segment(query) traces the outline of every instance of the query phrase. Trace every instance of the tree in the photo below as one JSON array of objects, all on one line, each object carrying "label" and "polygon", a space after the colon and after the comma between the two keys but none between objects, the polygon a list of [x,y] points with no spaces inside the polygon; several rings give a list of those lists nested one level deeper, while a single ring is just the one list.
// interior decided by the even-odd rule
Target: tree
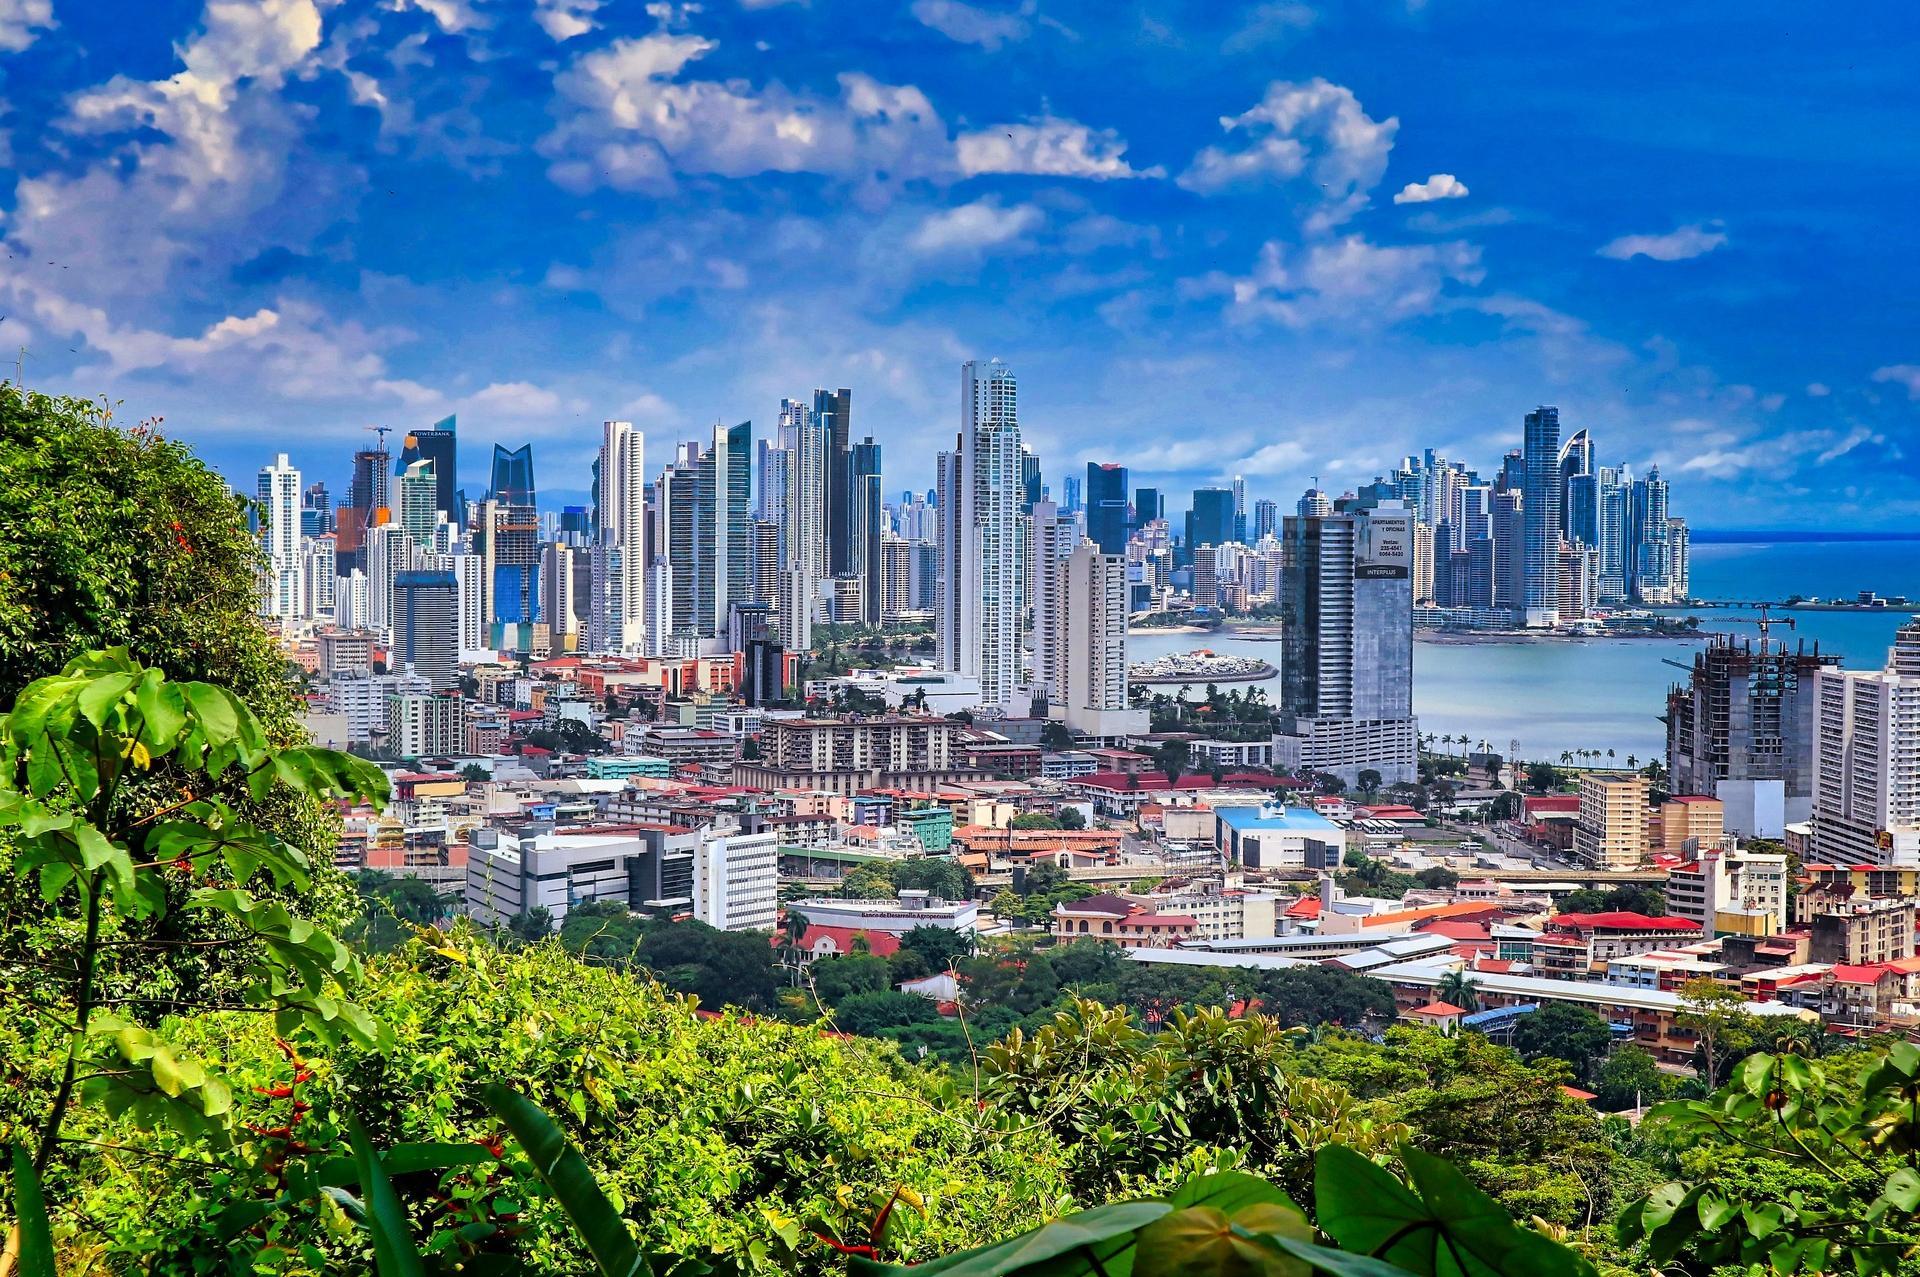
[{"label": "tree", "polygon": [[1477,1012],[1480,1008],[1480,1000],[1477,985],[1470,973],[1458,969],[1447,971],[1435,988],[1435,997],[1469,1012]]},{"label": "tree", "polygon": [[1078,807],[1064,806],[1057,811],[1056,816],[1061,830],[1078,831],[1086,829],[1086,820]]},{"label": "tree", "polygon": [[837,1006],[834,1015],[834,1024],[844,1032],[862,1036],[876,1036],[886,1029],[939,1020],[938,1011],[931,1001],[917,995],[886,990],[882,991],[856,993]]},{"label": "tree", "polygon": [[1070,882],[1066,871],[1055,862],[1050,860],[1031,865],[1027,871],[1024,885],[1025,893],[1030,896],[1045,896]]},{"label": "tree", "polygon": [[1548,762],[1535,762],[1527,765],[1525,774],[1527,787],[1535,793],[1548,793],[1559,789],[1562,783],[1562,774]]},{"label": "tree", "polygon": [[361,871],[354,880],[362,903],[361,916],[347,929],[346,938],[369,952],[386,952],[405,940],[418,928],[436,926],[452,916],[457,901],[437,893],[421,878],[410,875],[398,877],[375,871]]},{"label": "tree", "polygon": [[1457,887],[1460,880],[1459,873],[1444,866],[1434,866],[1420,871],[1413,876],[1421,886],[1431,889],[1451,889]]},{"label": "tree", "polygon": [[1163,743],[1158,749],[1159,767],[1170,785],[1177,783],[1189,763],[1189,749],[1188,742],[1181,740],[1171,740]]},{"label": "tree", "polygon": [[1514,1049],[1530,1062],[1548,1056],[1566,1062],[1578,1077],[1587,1078],[1605,1056],[1611,1041],[1611,1033],[1606,1022],[1590,1010],[1565,1003],[1551,1002],[1515,1022],[1513,1037]]},{"label": "tree", "polygon": [[772,1010],[778,996],[778,977],[773,966],[773,949],[765,932],[718,930],[696,920],[661,925],[648,930],[640,945],[639,960],[671,988],[697,996],[704,1006],[716,1009],[730,1004],[754,1011]]},{"label": "tree", "polygon": [[1065,752],[1077,748],[1077,743],[1070,730],[1060,722],[1050,720],[1043,725],[1041,733],[1041,747],[1047,752]]},{"label": "tree", "polygon": [[550,937],[553,931],[553,921],[551,912],[545,905],[536,905],[530,910],[523,911],[510,918],[507,923],[507,929],[513,935],[523,940],[530,941],[544,940]]},{"label": "tree", "polygon": [[485,783],[491,779],[491,773],[484,767],[478,764],[467,764],[461,768],[459,775],[464,780],[470,783]]},{"label": "tree", "polygon": [[910,929],[900,937],[901,949],[916,952],[924,956],[930,968],[935,971],[944,971],[962,959],[972,956],[976,947],[973,937],[954,928],[920,925]]},{"label": "tree", "polygon": [[1726,1052],[1743,1048],[1753,1040],[1752,1017],[1744,1010],[1746,999],[1738,989],[1729,988],[1710,977],[1702,976],[1688,981],[1679,989],[1683,1009],[1675,1017],[1675,1024],[1698,1034],[1702,1085],[1710,1092],[1722,1082],[1722,1057]]},{"label": "tree", "polygon": [[[254,712],[228,689],[207,683],[173,681],[118,648],[75,657],[59,673],[27,684],[0,725],[0,825],[14,840],[4,870],[17,913],[8,919],[8,947],[35,954],[32,962],[0,964],[0,986],[28,1041],[43,1043],[62,1060],[35,1137],[34,1169],[43,1173],[61,1147],[61,1131],[76,1097],[194,1133],[231,1128],[231,1090],[211,1065],[184,1055],[156,1030],[166,1016],[232,1003],[273,1014],[284,1032],[326,1042],[379,1040],[375,1021],[346,998],[359,979],[359,962],[332,934],[297,919],[285,905],[253,894],[256,883],[298,893],[313,880],[309,854],[255,824],[219,791],[234,768],[260,798],[277,784],[309,800],[385,801],[388,783],[378,769],[351,756],[309,747],[275,748]],[[209,999],[203,987],[163,979],[150,951],[204,948],[246,952],[250,964],[232,989]],[[225,934],[201,941],[193,920],[202,913],[221,919]],[[171,786],[157,791],[150,778],[163,771]]]},{"label": "tree", "polygon": [[1024,813],[1013,818],[1010,827],[1015,830],[1057,830],[1061,828],[1060,822],[1053,816],[1040,813]]},{"label": "tree", "polygon": [[1371,794],[1377,792],[1383,782],[1382,774],[1377,769],[1367,768],[1359,771],[1357,778],[1359,789],[1365,794]]},{"label": "tree", "polygon": [[1511,791],[1503,791],[1493,801],[1490,813],[1493,820],[1516,820],[1524,815],[1524,800],[1518,793]]},{"label": "tree", "polygon": [[1639,1106],[1657,1104],[1672,1095],[1677,1079],[1661,1070],[1651,1053],[1638,1046],[1622,1047],[1593,1074],[1599,1106],[1610,1111],[1619,1111]]},{"label": "tree", "polygon": [[816,960],[808,970],[816,993],[821,1002],[830,1006],[837,1006],[849,997],[865,993],[883,992],[891,988],[891,971],[887,961],[870,953],[858,953]]},{"label": "tree", "polygon": [[1010,888],[1002,887],[995,894],[987,906],[989,911],[997,917],[1004,918],[1010,917],[1020,909],[1020,898]]}]

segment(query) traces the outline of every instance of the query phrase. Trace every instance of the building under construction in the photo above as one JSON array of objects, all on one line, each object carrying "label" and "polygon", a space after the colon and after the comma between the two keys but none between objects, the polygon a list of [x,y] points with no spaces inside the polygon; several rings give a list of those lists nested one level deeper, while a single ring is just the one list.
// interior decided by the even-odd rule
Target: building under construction
[{"label": "building under construction", "polygon": [[1792,646],[1763,634],[1757,640],[1717,635],[1694,658],[1687,685],[1670,689],[1667,705],[1667,764],[1672,794],[1718,797],[1724,804],[1726,830],[1742,836],[1781,837],[1786,823],[1805,820],[1811,814],[1817,671],[1838,662],[1804,641]]}]

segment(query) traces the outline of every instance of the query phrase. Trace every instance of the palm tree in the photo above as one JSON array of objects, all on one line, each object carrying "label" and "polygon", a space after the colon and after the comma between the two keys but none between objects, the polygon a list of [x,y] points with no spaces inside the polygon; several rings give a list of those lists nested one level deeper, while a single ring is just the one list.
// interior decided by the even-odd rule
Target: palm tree
[{"label": "palm tree", "polygon": [[1560,759],[1563,765],[1571,764],[1574,754],[1570,751],[1563,750],[1560,756]]},{"label": "palm tree", "polygon": [[1616,751],[1612,748],[1606,749],[1606,756],[1610,761],[1614,759]]},{"label": "palm tree", "polygon": [[1636,770],[1638,765],[1638,760],[1637,756],[1633,754],[1629,754],[1626,758],[1626,762],[1629,770]]},{"label": "palm tree", "polygon": [[1435,997],[1469,1012],[1479,1011],[1480,1002],[1476,983],[1464,970],[1449,970],[1435,986]]}]

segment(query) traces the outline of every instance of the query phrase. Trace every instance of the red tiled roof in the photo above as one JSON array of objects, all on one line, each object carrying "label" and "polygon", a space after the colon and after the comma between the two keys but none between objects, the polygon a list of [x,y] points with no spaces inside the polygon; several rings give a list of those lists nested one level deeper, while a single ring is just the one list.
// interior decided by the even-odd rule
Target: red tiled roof
[{"label": "red tiled roof", "polygon": [[1416,809],[1401,805],[1383,805],[1370,807],[1357,807],[1355,811],[1364,818],[1394,820],[1425,820],[1425,815]]},{"label": "red tiled roof", "polygon": [[1562,1084],[1560,1090],[1569,1097],[1584,1102],[1591,1101],[1597,1098],[1596,1094],[1571,1086]]},{"label": "red tiled roof", "polygon": [[1198,926],[1197,919],[1190,916],[1150,914],[1143,913],[1129,916],[1124,919],[1124,925],[1131,927],[1162,928],[1193,928]]},{"label": "red tiled roof", "polygon": [[1616,910],[1596,913],[1565,913],[1555,915],[1548,920],[1548,925],[1575,928],[1630,930],[1700,930],[1700,924],[1694,920],[1673,916],[1650,916],[1630,911]]},{"label": "red tiled roof", "polygon": [[1835,964],[1831,973],[1836,983],[1876,985],[1888,972],[1890,968],[1884,964]]},{"label": "red tiled roof", "polygon": [[1289,904],[1283,913],[1286,917],[1298,920],[1317,920],[1321,913],[1321,902],[1318,896],[1304,896]]},{"label": "red tiled roof", "polygon": [[1454,918],[1439,918],[1417,924],[1415,930],[1425,934],[1435,934],[1459,941],[1486,941],[1491,939],[1489,927],[1483,922]]},{"label": "red tiled roof", "polygon": [[[870,953],[885,958],[899,950],[901,937],[892,933],[865,929],[809,925],[800,938],[799,947],[811,953],[822,939],[831,939],[834,952],[842,956],[854,952],[855,937],[865,936]],[[778,946],[783,938],[777,934],[770,939],[773,945]]]},{"label": "red tiled roof", "polygon": [[1440,1017],[1466,1014],[1465,1009],[1443,1001],[1437,1000],[1412,1010],[1406,1014],[1413,1015]]}]

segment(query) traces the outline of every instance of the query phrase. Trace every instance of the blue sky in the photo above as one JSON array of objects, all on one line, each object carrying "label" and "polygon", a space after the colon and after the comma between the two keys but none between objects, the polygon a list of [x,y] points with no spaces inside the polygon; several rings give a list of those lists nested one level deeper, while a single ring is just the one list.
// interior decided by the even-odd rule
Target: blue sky
[{"label": "blue sky", "polygon": [[1913,423],[1920,418],[1914,210],[1920,203],[1920,19],[1889,3],[1817,19],[1803,5],[1549,6],[1465,1],[1229,4],[1074,0],[651,4],[636,0],[0,0],[1,352],[24,346],[30,385],[117,400],[126,416],[158,415],[241,483],[275,450],[338,489],[367,425],[418,426],[458,411],[467,486],[483,487],[487,444],[533,442],[542,490],[579,491],[603,417],[644,425],[653,461],[715,419],[772,422],[781,395],[851,385],[857,428],[885,445],[889,490],[926,486],[957,421],[959,361],[999,355],[1021,375],[1023,425],[1053,478],[1111,459],[1176,490],[1245,473],[1252,493],[1290,501],[1313,475],[1337,491],[1428,445],[1492,471],[1535,402],[1594,432],[1603,463],[1660,464],[1695,526],[1902,526],[1920,517]]}]

